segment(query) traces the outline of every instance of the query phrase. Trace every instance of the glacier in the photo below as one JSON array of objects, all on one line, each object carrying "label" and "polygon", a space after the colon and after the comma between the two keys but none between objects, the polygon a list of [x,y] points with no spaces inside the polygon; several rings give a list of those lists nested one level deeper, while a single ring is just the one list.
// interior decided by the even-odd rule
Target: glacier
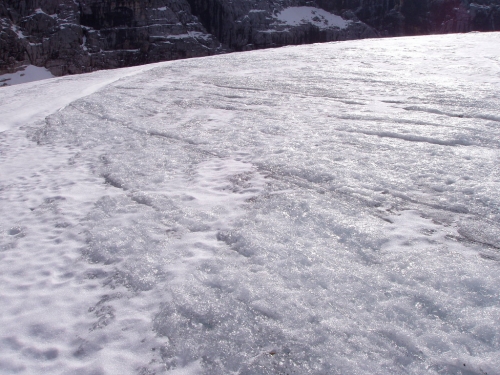
[{"label": "glacier", "polygon": [[0,372],[7,374],[471,374],[500,374],[500,49],[500,33],[468,34],[365,40],[298,46],[185,60],[57,78],[0,88]]}]

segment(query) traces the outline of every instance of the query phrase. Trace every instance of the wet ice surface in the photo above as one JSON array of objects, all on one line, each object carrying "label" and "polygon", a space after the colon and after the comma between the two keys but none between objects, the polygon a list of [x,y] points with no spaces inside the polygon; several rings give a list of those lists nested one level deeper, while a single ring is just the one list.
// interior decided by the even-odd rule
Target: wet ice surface
[{"label": "wet ice surface", "polygon": [[[500,170],[500,58],[498,33],[359,41],[296,47],[171,62],[117,81],[47,117],[44,122],[33,122],[1,132],[0,251],[0,368],[2,373],[39,374],[384,374],[499,374],[500,362]],[[0,100],[9,99],[12,88],[4,89]],[[24,95],[17,85],[16,97]]]}]

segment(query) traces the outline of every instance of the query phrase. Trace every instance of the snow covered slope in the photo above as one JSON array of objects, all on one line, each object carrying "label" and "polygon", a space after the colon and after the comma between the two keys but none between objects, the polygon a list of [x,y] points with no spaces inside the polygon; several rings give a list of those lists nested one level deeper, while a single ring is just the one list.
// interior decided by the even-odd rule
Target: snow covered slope
[{"label": "snow covered slope", "polygon": [[[0,373],[27,374],[500,374],[500,66],[499,33],[356,41],[294,47],[163,63],[133,71],[100,72],[96,75],[71,76],[0,89],[0,345]],[[23,118],[16,107],[32,111]],[[63,93],[68,101],[62,103],[55,92]]]},{"label": "snow covered slope", "polygon": [[0,75],[0,87],[26,83],[39,80],[54,78],[54,76],[46,68],[37,67],[33,65],[22,66],[17,72],[13,73]]}]

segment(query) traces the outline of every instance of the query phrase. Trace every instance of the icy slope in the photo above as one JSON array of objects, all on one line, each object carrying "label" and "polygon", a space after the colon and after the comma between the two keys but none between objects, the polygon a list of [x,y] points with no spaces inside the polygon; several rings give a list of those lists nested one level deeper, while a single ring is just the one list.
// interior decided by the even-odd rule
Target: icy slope
[{"label": "icy slope", "polygon": [[[34,374],[487,374],[500,374],[500,125],[500,34],[457,35],[360,41],[286,48],[165,63],[127,77],[91,83],[96,92],[76,100],[39,122],[35,112],[17,126],[13,100],[31,99],[38,86],[41,99],[51,89],[95,76],[67,77],[1,89],[0,188],[0,373]],[[50,97],[36,103],[41,113],[57,106]]]}]

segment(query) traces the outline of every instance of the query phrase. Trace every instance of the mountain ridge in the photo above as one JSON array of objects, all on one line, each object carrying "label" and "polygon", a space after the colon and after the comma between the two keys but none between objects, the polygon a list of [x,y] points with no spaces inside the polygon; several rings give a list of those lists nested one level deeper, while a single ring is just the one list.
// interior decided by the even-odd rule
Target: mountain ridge
[{"label": "mountain ridge", "polygon": [[[230,52],[293,45],[377,37],[473,31],[492,31],[500,29],[500,0],[480,0],[473,2],[466,0],[428,0],[421,2],[414,0],[319,0],[313,1],[293,0],[28,0],[1,0],[0,5],[0,73],[12,72],[24,65],[30,64],[47,68],[56,76],[81,73],[104,69],[134,66],[149,63]],[[302,22],[291,24],[278,18],[285,9],[293,9],[297,12],[306,11]],[[330,17],[337,17],[346,24],[343,28],[327,22]]]}]

